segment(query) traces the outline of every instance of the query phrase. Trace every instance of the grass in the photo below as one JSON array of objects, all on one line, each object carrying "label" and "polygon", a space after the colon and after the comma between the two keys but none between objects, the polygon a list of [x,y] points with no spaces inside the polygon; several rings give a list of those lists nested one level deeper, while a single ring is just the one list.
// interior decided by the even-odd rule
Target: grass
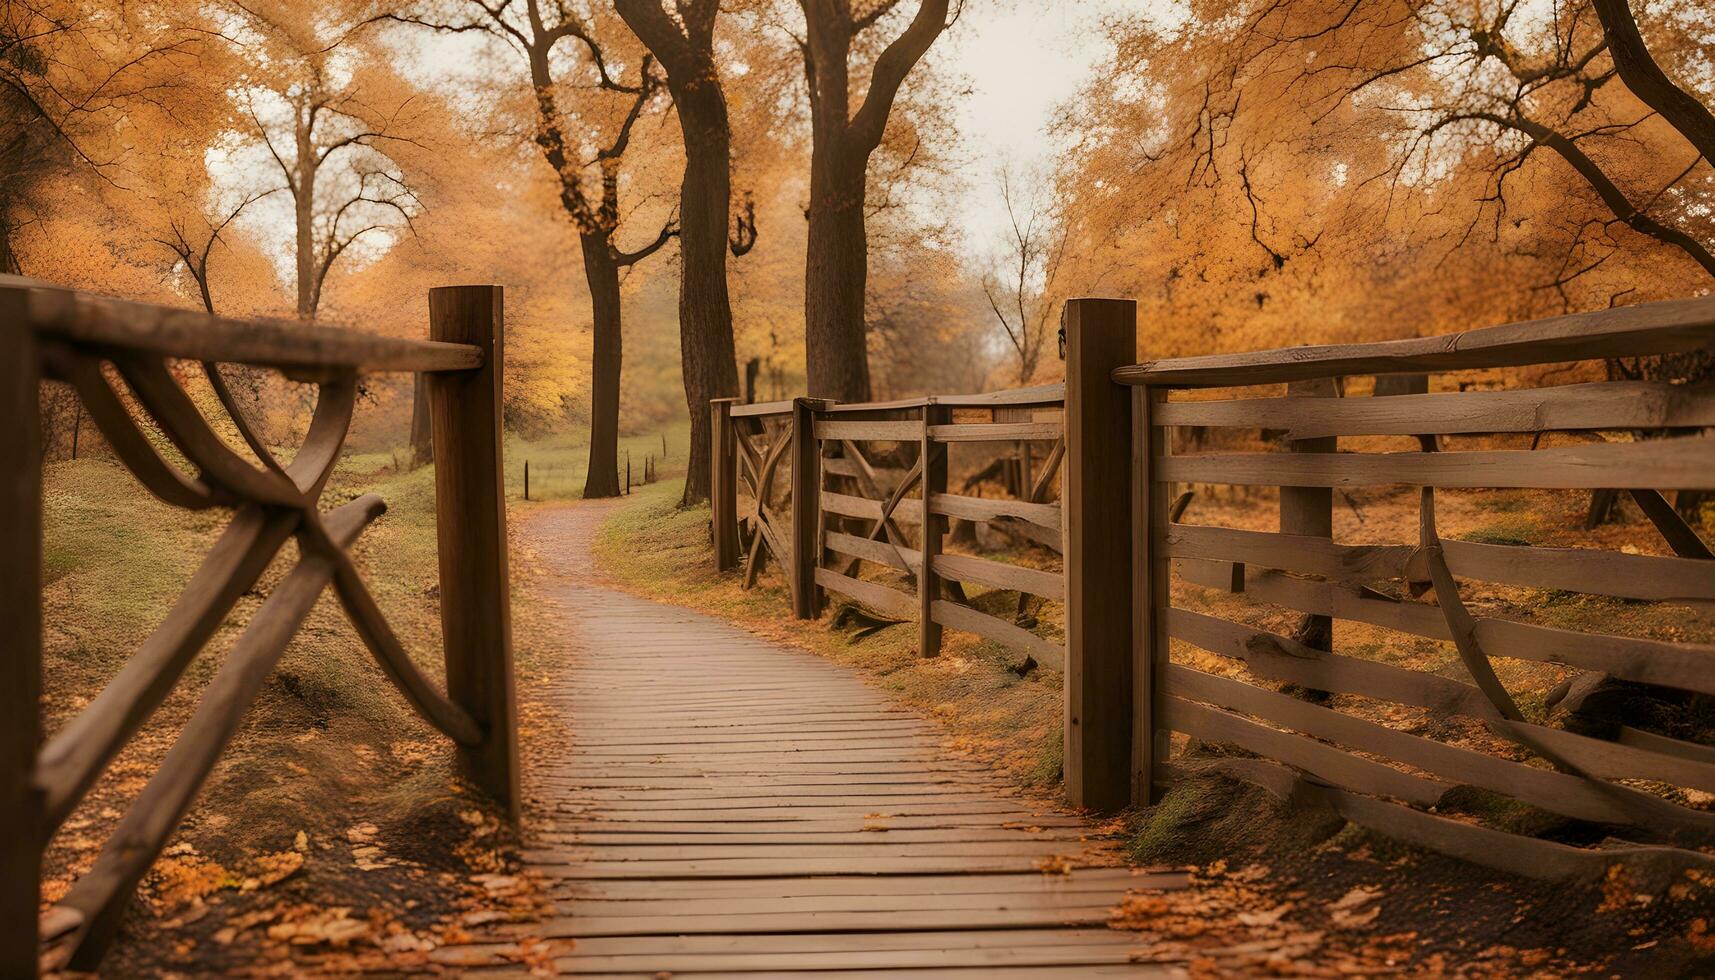
[{"label": "grass", "polygon": [[[615,584],[633,593],[717,615],[766,638],[804,648],[859,671],[872,683],[944,724],[953,745],[988,761],[1021,786],[1041,792],[1058,792],[1061,772],[1061,675],[1043,667],[1022,678],[1009,670],[1018,655],[979,638],[948,630],[940,657],[927,659],[917,656],[917,629],[912,622],[888,627],[854,643],[849,633],[831,628],[835,604],[817,622],[792,621],[785,583],[771,564],[754,590],[742,590],[737,574],[716,574],[709,556],[708,507],[677,508],[678,482],[670,480],[639,491],[630,504],[611,514],[595,542],[599,567]],[[1047,609],[1043,620],[1057,621],[1057,609]]]},{"label": "grass", "polygon": [[[230,944],[208,940],[223,924],[281,902],[304,908],[357,904],[421,930],[448,918],[470,890],[469,875],[504,865],[507,852],[491,837],[477,841],[467,815],[488,805],[456,776],[451,743],[416,716],[355,636],[330,591],[322,596],[274,670],[152,873],[106,967],[124,975],[221,972],[257,959],[264,929],[251,928]],[[85,705],[135,652],[177,597],[229,518],[224,511],[188,513],[155,501],[118,463],[100,453],[48,465],[44,479],[44,709],[50,734]],[[395,631],[427,675],[442,682],[434,468],[406,469],[402,452],[350,454],[341,459],[321,501],[325,510],[365,493],[378,493],[388,509],[360,538],[352,554]],[[128,806],[155,771],[233,641],[297,557],[289,543],[49,846],[44,868],[44,899],[55,901],[87,870]],[[556,666],[560,648],[543,603],[531,587],[531,544],[513,534],[513,620],[525,755],[560,741],[557,719],[533,702],[529,694]],[[507,439],[508,508],[523,510],[522,461],[532,460],[532,499],[556,499],[581,494],[587,448],[581,438]],[[246,892],[238,887],[264,861],[295,848],[302,832],[306,857],[302,869],[269,888]],[[372,823],[390,864],[370,872],[353,867],[351,829]],[[641,480],[643,456],[661,451],[660,433],[625,438]],[[684,458],[689,426],[668,430],[669,460]]]}]

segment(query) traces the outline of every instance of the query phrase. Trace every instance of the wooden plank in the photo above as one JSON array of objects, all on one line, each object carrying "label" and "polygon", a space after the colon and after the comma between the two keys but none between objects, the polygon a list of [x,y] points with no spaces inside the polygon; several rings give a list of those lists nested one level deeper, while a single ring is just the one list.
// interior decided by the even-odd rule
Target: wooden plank
[{"label": "wooden plank", "polygon": [[1276,454],[1264,452],[1171,457],[1163,462],[1161,479],[1187,482],[1308,487],[1343,487],[1405,484],[1451,488],[1622,489],[1701,489],[1715,484],[1715,437],[1690,436],[1631,443],[1606,443],[1527,450],[1441,452]]},{"label": "wooden plank", "polygon": [[[732,410],[738,398],[718,398],[710,401],[711,424],[710,429],[710,499],[713,547],[716,569],[723,572],[739,565],[739,545],[737,499],[737,455],[740,438],[734,428]],[[758,488],[759,498],[766,492]]]},{"label": "wooden plank", "polygon": [[[1715,578],[1708,574],[1709,566],[1698,559],[1623,554],[1604,550],[1511,546],[1444,539],[1442,544],[1450,570],[1455,576],[1540,588],[1654,601],[1701,604],[1715,602]],[[1357,586],[1407,576],[1424,579],[1427,570],[1410,564],[1416,548],[1405,545],[1342,545],[1319,538],[1175,523],[1168,532],[1167,549],[1172,557],[1239,562],[1323,577]]]},{"label": "wooden plank", "polygon": [[583,971],[609,971],[631,975],[709,970],[728,977],[741,974],[772,977],[814,977],[828,971],[860,970],[869,975],[888,970],[895,977],[918,977],[918,971],[932,971],[936,978],[959,967],[978,968],[963,977],[1016,977],[1019,966],[1047,966],[1038,977],[1063,977],[1076,966],[1117,966],[1129,977],[1154,978],[1182,976],[1179,966],[1135,963],[1126,938],[1115,933],[1111,941],[1085,946],[1051,946],[1040,949],[1014,944],[972,949],[858,949],[849,953],[702,953],[695,956],[577,955],[554,961],[557,966]]},{"label": "wooden plank", "polygon": [[1305,802],[1322,799],[1349,821],[1386,836],[1504,872],[1539,880],[1592,883],[1608,875],[1613,866],[1636,864],[1638,869],[1690,866],[1715,870],[1715,860],[1695,851],[1659,846],[1626,846],[1583,848],[1514,834],[1422,812],[1401,805],[1300,779],[1278,766],[1258,760],[1227,760],[1217,765],[1278,794]]},{"label": "wooden plank", "polygon": [[164,700],[196,654],[213,635],[241,596],[255,584],[299,522],[291,512],[268,515],[262,507],[250,506],[239,510],[159,625],[93,701],[60,728],[40,751],[37,780],[45,794],[44,812],[48,826],[58,826],[130,738]]},{"label": "wooden plank", "polygon": [[[1477,641],[1494,655],[1600,671],[1628,680],[1715,695],[1715,645],[1668,641],[1567,630],[1489,618],[1476,619]],[[1244,575],[1243,590],[1251,597],[1304,612],[1327,615],[1448,642],[1453,637],[1441,610],[1423,603],[1376,598],[1336,585],[1294,578],[1275,570],[1250,568]],[[1205,584],[1224,589],[1225,583],[1212,581]]]},{"label": "wooden plank", "polygon": [[937,404],[953,407],[1036,406],[1058,405],[1064,401],[1066,388],[1064,382],[1038,386],[977,394],[953,395],[937,395],[934,400]]},{"label": "wooden plank", "polygon": [[1057,669],[1065,669],[1065,652],[1061,647],[1034,633],[995,617],[954,602],[938,600],[932,604],[931,615],[939,624],[979,635],[996,642],[1028,653],[1044,665]]},{"label": "wooden plank", "polygon": [[732,412],[733,417],[746,417],[789,416],[792,411],[792,400],[780,400],[778,401],[746,404],[738,403],[733,405]]},{"label": "wooden plank", "polygon": [[[824,459],[822,466],[825,473],[857,479],[861,471],[855,461],[842,457],[829,457]],[[895,467],[881,467],[871,466],[870,470],[884,489],[889,493],[904,478],[906,471]]]},{"label": "wooden plank", "polygon": [[[919,657],[939,656],[942,640],[942,626],[933,616],[932,607],[944,591],[938,564],[949,522],[943,517],[924,510],[919,541],[917,589],[919,637]],[[921,474],[921,497],[925,500],[947,491],[949,472],[949,451],[933,441],[931,430],[951,420],[951,409],[927,404],[922,410],[919,467]]]},{"label": "wooden plank", "polygon": [[1360,374],[1430,372],[1501,367],[1696,350],[1715,342],[1715,297],[1697,297],[1559,316],[1432,337],[1359,344],[1304,346],[1234,354],[1168,359],[1127,366],[1115,371],[1113,379],[1122,384],[1163,384],[1183,386],[1251,385]]},{"label": "wooden plank", "polygon": [[[1075,805],[1101,811],[1118,810],[1132,803],[1134,718],[1134,670],[1130,646],[1133,626],[1132,507],[1132,407],[1130,394],[1110,381],[1111,372],[1137,357],[1136,303],[1124,300],[1078,299],[1067,302],[1062,323],[1066,340],[1065,455],[1062,496],[1065,513],[1066,619],[1067,640],[1064,735],[1066,797]],[[996,510],[993,502],[958,502],[962,515],[1016,516],[1055,530],[1060,527],[1060,508],[1039,504],[1015,504]],[[947,507],[947,501],[931,497],[930,508]]]},{"label": "wooden plank", "polygon": [[[882,503],[876,500],[824,490],[820,494],[821,509],[825,512],[866,519],[873,521],[882,519]],[[890,516],[895,521],[907,524],[920,524],[922,520],[922,504],[920,500],[907,498],[900,500]]]},{"label": "wooden plank", "polygon": [[1059,423],[975,423],[930,425],[928,434],[930,439],[943,443],[966,442],[1053,441],[1061,439],[1062,427]]},{"label": "wooden plank", "polygon": [[1174,485],[1157,480],[1160,460],[1171,450],[1167,427],[1160,425],[1155,412],[1167,399],[1167,391],[1145,385],[1132,391],[1131,508],[1134,540],[1131,552],[1133,588],[1131,633],[1133,672],[1133,729],[1131,735],[1131,794],[1134,804],[1147,805],[1157,802],[1162,767],[1171,756],[1170,731],[1162,722],[1163,672],[1169,661],[1171,649],[1166,616],[1171,603],[1171,578],[1166,537],[1170,522]]},{"label": "wooden plank", "polygon": [[[1331,488],[1284,486],[1279,489],[1279,507],[1278,530],[1283,534],[1332,540],[1333,516],[1333,494]],[[1287,387],[1288,401],[1311,402],[1340,401],[1339,385],[1331,377],[1290,383]],[[1333,649],[1333,623],[1331,617],[1310,614],[1294,632],[1295,637],[1309,647],[1326,651]],[[1288,452],[1299,454],[1332,454],[1338,452],[1338,437],[1324,437],[1290,440],[1285,444]]]},{"label": "wooden plank", "polygon": [[869,440],[886,441],[919,441],[922,437],[922,423],[918,421],[819,421],[814,425],[816,439],[830,441],[848,440],[859,441]]},{"label": "wooden plank", "polygon": [[[975,908],[745,913],[663,916],[627,915],[591,915],[552,919],[543,923],[543,935],[554,937],[698,935],[723,934],[911,931],[915,928],[941,930],[1102,926],[1113,906],[1093,903],[1082,905],[1014,908]],[[806,962],[791,957],[813,957],[818,954],[787,954],[783,959],[764,954],[703,954],[662,963],[662,969],[699,972],[715,969],[806,969]],[[880,959],[859,960],[861,953],[823,954],[839,957],[838,965],[946,965],[949,950],[905,950]],[[1128,951],[1123,943],[1110,947],[1106,962],[1127,962]],[[1089,955],[1085,946],[1063,946],[1079,959]],[[1008,947],[994,947],[995,952],[1008,956]],[[960,966],[982,961],[961,959]]]},{"label": "wooden plank", "polygon": [[484,353],[481,369],[428,376],[434,456],[442,634],[448,697],[483,728],[485,738],[475,746],[460,746],[458,756],[462,773],[497,799],[514,819],[521,813],[505,501],[502,424],[504,327],[503,292],[500,286],[454,286],[429,291],[430,337],[436,341],[475,345]]},{"label": "wooden plank", "polygon": [[1180,609],[1171,609],[1167,617],[1170,636],[1215,654],[1244,662],[1252,673],[1272,680],[1320,690],[1365,696],[1488,720],[1497,717],[1495,710],[1474,686],[1435,675],[1316,650],[1291,639],[1218,618]]},{"label": "wooden plank", "polygon": [[816,412],[825,410],[828,405],[825,401],[800,398],[794,401],[791,441],[791,518],[788,576],[795,619],[808,620],[819,617],[822,605],[816,581],[816,571],[821,561],[822,508],[826,505],[823,499],[820,445],[813,435]]},{"label": "wooden plank", "polygon": [[[71,940],[70,964],[77,970],[94,970],[117,933],[132,894],[186,811],[289,643],[335,572],[330,555],[312,550],[305,553],[259,608],[204,690],[196,708],[154,774],[122,818],[88,872],[81,876],[58,904],[79,914],[80,922]],[[367,494],[325,515],[326,532],[334,547],[347,548],[385,508],[379,497]]]},{"label": "wooden plank", "polygon": [[1518,390],[1396,395],[1378,398],[1352,398],[1308,403],[1289,397],[1167,402],[1161,415],[1165,424],[1284,429],[1288,441],[1345,435],[1420,435],[1638,429],[1715,426],[1715,386],[1615,381]]},{"label": "wooden plank", "polygon": [[[1601,788],[1578,776],[1534,767],[1403,732],[1304,701],[1177,665],[1167,669],[1168,688],[1174,696],[1199,700],[1255,716],[1272,723],[1374,755],[1398,761],[1444,779],[1480,787],[1572,818],[1610,823],[1629,823],[1628,811],[1615,803],[1616,788]],[[1614,762],[1617,753],[1603,755],[1594,749],[1595,740],[1571,737],[1552,741],[1583,758]]]},{"label": "wooden plank", "polygon": [[1229,743],[1311,773],[1323,779],[1363,792],[1384,795],[1425,806],[1434,806],[1452,785],[1416,776],[1311,739],[1264,726],[1234,714],[1171,695],[1163,701],[1165,726],[1207,741]]},{"label": "wooden plank", "polygon": [[976,521],[993,522],[1001,518],[1013,518],[1030,523],[1054,532],[1062,531],[1062,505],[1033,503],[1001,498],[983,498],[937,492],[928,499],[931,512]]},{"label": "wooden plank", "polygon": [[1002,891],[983,893],[947,895],[929,893],[910,895],[771,896],[743,899],[724,896],[695,899],[679,896],[657,899],[582,899],[561,907],[574,918],[581,915],[668,919],[716,914],[780,914],[834,912],[898,912],[1012,908],[1041,910],[1087,908],[1102,904],[1101,893],[1040,891],[1014,893]]},{"label": "wooden plank", "polygon": [[861,538],[840,532],[828,531],[825,536],[824,545],[827,550],[883,565],[904,572],[915,574],[917,570],[917,563],[920,559],[915,551],[898,549],[891,544],[867,538]]},{"label": "wooden plank", "polygon": [[313,325],[297,320],[266,318],[228,318],[193,310],[128,301],[60,288],[13,276],[0,276],[0,291],[17,297],[18,323],[27,323],[44,333],[90,347],[113,348],[193,360],[273,366],[289,370],[313,370],[337,367],[372,372],[434,372],[475,370],[483,364],[484,351],[477,345],[462,342],[420,341],[384,337],[341,326]]},{"label": "wooden plank", "polygon": [[[985,875],[933,875],[885,878],[863,875],[808,877],[770,877],[716,881],[680,881],[671,883],[672,895],[688,899],[727,898],[735,899],[898,896],[910,902],[915,896],[942,896],[1000,894],[1071,894],[1101,892],[1119,895],[1126,891],[1182,887],[1189,882],[1187,872],[1154,873],[1128,867],[1077,868],[1064,875],[1045,875],[1036,870]],[[570,896],[616,900],[654,900],[662,898],[663,882],[581,882],[556,882]],[[904,934],[872,934],[851,938],[873,940],[879,948],[893,948],[893,944],[909,942]],[[921,933],[924,944],[960,946],[965,944],[937,941],[942,931],[932,930]]]},{"label": "wooden plank", "polygon": [[39,401],[42,366],[38,337],[27,327],[28,297],[16,289],[0,289],[0,408],[9,430],[0,443],[0,595],[0,643],[6,651],[0,674],[0,826],[10,828],[0,843],[0,977],[36,977],[38,949],[37,929],[42,847],[52,830],[43,813],[43,791],[35,785],[36,758],[42,735],[42,430]]},{"label": "wooden plank", "polygon": [[942,554],[935,556],[932,562],[933,570],[945,576],[968,584],[973,583],[1000,589],[1023,592],[1058,601],[1065,599],[1065,581],[1063,573],[1048,572],[971,556]]},{"label": "wooden plank", "polygon": [[842,594],[884,614],[906,620],[911,619],[916,613],[916,603],[910,596],[886,586],[849,577],[827,568],[819,568],[815,570],[815,581],[824,588]]}]

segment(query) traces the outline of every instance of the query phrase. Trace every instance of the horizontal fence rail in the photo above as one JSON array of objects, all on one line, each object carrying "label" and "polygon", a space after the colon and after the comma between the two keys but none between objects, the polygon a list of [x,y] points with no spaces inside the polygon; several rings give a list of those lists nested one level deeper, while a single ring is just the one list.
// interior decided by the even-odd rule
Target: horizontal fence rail
[{"label": "horizontal fence rail", "polygon": [[[972,633],[1026,655],[1027,661],[1059,669],[1065,664],[1064,646],[1031,630],[1030,606],[1036,600],[1064,601],[1064,575],[989,558],[944,552],[951,519],[1003,529],[1056,555],[1063,549],[1061,510],[1054,493],[1065,452],[1060,415],[1063,384],[972,395],[940,395],[880,402],[842,403],[803,399],[746,405],[730,398],[712,401],[713,533],[718,568],[742,568],[742,585],[751,589],[769,560],[784,571],[799,618],[820,616],[827,593],[837,594],[880,624],[917,622],[921,655],[936,656],[944,627]],[[995,453],[1022,500],[987,497],[949,490],[949,446],[968,445],[978,454]],[[1017,595],[1005,616],[973,607],[965,585]]]},{"label": "horizontal fence rail", "polygon": [[[0,819],[11,832],[0,846],[0,976],[34,976],[38,965],[38,936],[48,944],[47,961],[92,970],[116,933],[134,890],[189,807],[296,631],[329,584],[382,670],[419,714],[456,743],[464,772],[516,815],[518,792],[500,429],[502,342],[501,289],[489,285],[431,290],[429,341],[407,341],[285,321],[243,321],[101,297],[0,276],[0,384],[14,429],[0,445],[6,490],[0,520],[0,629],[7,641],[0,723]],[[232,519],[161,624],[102,691],[44,742],[42,713],[41,524],[42,464],[38,388],[43,379],[70,384],[121,463],[155,496],[182,509],[231,509]],[[445,693],[419,670],[380,610],[349,553],[362,531],[386,509],[373,494],[324,512],[319,502],[349,429],[361,372],[418,371],[428,375],[439,521],[440,593],[447,681]],[[41,858],[48,841],[131,738],[148,721],[237,603],[292,537],[298,544],[299,561],[266,598],[209,682],[189,722],[88,870],[38,922]],[[220,362],[270,367],[319,388],[304,446],[285,464],[259,439],[223,382]],[[253,459],[227,446],[169,368],[169,358],[201,361],[207,380]],[[146,436],[139,415],[164,434],[191,469],[180,468]]]},{"label": "horizontal fence rail", "polygon": [[[1712,553],[1663,492],[1715,489],[1715,388],[1662,381],[1620,381],[1523,388],[1518,369],[1574,361],[1669,354],[1715,346],[1715,298],[1699,298],[1487,328],[1442,337],[1121,364],[1109,376],[1131,392],[1135,655],[1134,797],[1147,802],[1183,770],[1171,756],[1170,733],[1236,746],[1265,760],[1229,760],[1229,767],[1285,791],[1275,772],[1354,822],[1480,863],[1538,877],[1591,876],[1616,859],[1715,865],[1697,850],[1715,842],[1715,814],[1679,803],[1646,782],[1706,792],[1715,779],[1715,747],[1632,728],[1571,731],[1549,725],[1545,708],[1522,706],[1496,664],[1540,663],[1629,682],[1709,695],[1715,644],[1635,635],[1618,619],[1604,632],[1550,625],[1472,600],[1472,581],[1706,610],[1715,593]],[[1453,492],[1627,490],[1672,556],[1443,538]],[[1438,814],[1462,786],[1483,790],[1641,842],[1595,850],[1508,834]],[[1415,531],[1405,540],[1347,543],[1334,537],[1333,489],[1404,486],[1415,497]],[[1170,511],[1197,484],[1278,488],[1279,531],[1195,523]],[[1432,671],[1336,642],[1345,623],[1448,644],[1453,667]],[[1352,374],[1428,375],[1406,394],[1345,395],[1342,381]],[[1492,390],[1429,390],[1444,372],[1481,372]],[[1277,448],[1173,451],[1179,443],[1242,444],[1261,430],[1272,432]],[[1297,615],[1296,630],[1261,628],[1257,613]]]}]

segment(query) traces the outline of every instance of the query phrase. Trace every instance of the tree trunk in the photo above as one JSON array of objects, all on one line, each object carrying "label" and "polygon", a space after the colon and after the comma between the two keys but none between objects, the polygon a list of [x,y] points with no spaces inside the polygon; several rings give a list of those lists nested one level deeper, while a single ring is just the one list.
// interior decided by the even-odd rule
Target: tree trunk
[{"label": "tree trunk", "polygon": [[583,493],[585,499],[619,496],[620,492],[617,449],[622,351],[622,325],[618,267],[606,234],[580,235],[582,255],[591,298],[593,333],[590,439],[586,480]]},{"label": "tree trunk", "polygon": [[867,275],[867,242],[864,217],[866,155],[847,147],[843,137],[817,135],[812,154],[805,301],[808,394],[812,397],[862,402],[870,398],[864,303]]},{"label": "tree trunk", "polygon": [[316,189],[317,161],[311,119],[306,109],[300,109],[295,130],[297,149],[296,178],[291,189],[295,205],[297,314],[303,319],[314,319],[318,302],[315,286],[315,270],[314,205]]},{"label": "tree trunk", "polygon": [[421,373],[413,375],[413,404],[409,434],[412,467],[425,466],[432,458],[432,438],[431,417],[428,396],[428,388],[425,376]]},{"label": "tree trunk", "polygon": [[739,393],[727,272],[728,227],[730,203],[730,131],[725,100],[718,86],[702,83],[672,88],[686,146],[686,163],[681,186],[680,239],[682,266],[679,308],[683,381],[691,423],[691,448],[681,505],[686,506],[708,499],[710,491],[710,400]]},{"label": "tree trunk", "polygon": [[16,275],[21,274],[21,268],[12,244],[12,229],[9,223],[0,222],[0,274]]}]

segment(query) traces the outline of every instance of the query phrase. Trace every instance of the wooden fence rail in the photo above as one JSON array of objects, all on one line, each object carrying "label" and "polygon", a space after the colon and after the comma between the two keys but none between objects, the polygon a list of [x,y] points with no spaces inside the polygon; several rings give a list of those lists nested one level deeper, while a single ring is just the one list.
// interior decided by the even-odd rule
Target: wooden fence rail
[{"label": "wooden fence rail", "polygon": [[[1131,793],[1146,803],[1175,777],[1171,733],[1232,744],[1286,768],[1274,770],[1360,825],[1507,870],[1549,878],[1596,874],[1612,859],[1715,864],[1693,848],[1715,843],[1715,815],[1638,784],[1642,780],[1699,790],[1715,778],[1715,753],[1709,746],[1618,726],[1609,738],[1550,727],[1543,709],[1524,710],[1496,671],[1497,659],[1544,662],[1630,681],[1708,693],[1715,645],[1634,635],[1566,629],[1485,611],[1468,604],[1461,579],[1686,606],[1706,606],[1715,589],[1709,549],[1664,499],[1662,490],[1715,488],[1715,439],[1700,433],[1715,422],[1710,388],[1658,382],[1605,382],[1519,388],[1520,367],[1613,357],[1641,357],[1715,346],[1715,297],[1576,315],[1397,342],[1300,348],[1128,364],[1111,371],[1114,385],[1131,387],[1133,531],[1136,688]],[[1629,489],[1674,557],[1443,539],[1437,523],[1437,491]],[[1645,843],[1591,850],[1506,834],[1437,814],[1459,786],[1487,791]],[[1402,486],[1416,490],[1417,528],[1409,541],[1349,544],[1334,540],[1333,488]],[[1240,484],[1279,488],[1279,532],[1181,522],[1163,509],[1187,484]],[[1344,622],[1450,643],[1458,672],[1430,672],[1336,642]],[[1424,390],[1384,397],[1343,395],[1342,379],[1360,373],[1433,375],[1476,370],[1511,384],[1504,391]],[[1171,452],[1169,437],[1182,426],[1281,432],[1280,451]],[[1244,621],[1249,610],[1289,610],[1303,617],[1290,638]],[[1499,741],[1452,739],[1445,732],[1483,729]],[[1416,438],[1415,451],[1377,451],[1402,436]],[[1250,759],[1239,768],[1266,774],[1268,764]],[[1374,720],[1417,719],[1405,729]],[[1193,389],[1228,388],[1212,399]]]},{"label": "wooden fence rail", "polygon": [[[1653,380],[1522,387],[1533,366],[1672,353],[1715,347],[1715,298],[1704,297],[1393,342],[1287,349],[1137,363],[1135,305],[1119,300],[1072,300],[1064,310],[1066,385],[1028,391],[847,405],[800,402],[746,409],[781,421],[772,438],[792,443],[793,482],[791,559],[800,617],[820,612],[819,589],[840,593],[884,617],[918,620],[923,654],[936,652],[942,627],[969,631],[1065,665],[1065,786],[1073,803],[1104,810],[1153,801],[1180,771],[1173,735],[1236,745],[1262,759],[1229,760],[1228,768],[1327,805],[1361,825],[1511,871],[1550,877],[1598,874],[1613,860],[1715,863],[1691,848],[1715,845],[1715,817],[1639,780],[1708,793],[1715,784],[1715,747],[1620,723],[1606,736],[1551,727],[1544,708],[1522,709],[1493,659],[1534,662],[1698,694],[1715,694],[1715,643],[1555,626],[1468,603],[1462,579],[1707,610],[1715,598],[1713,551],[1667,501],[1663,491],[1715,489],[1715,389]],[[1505,490],[1628,490],[1670,555],[1442,539],[1436,493]],[[996,500],[952,492],[944,482],[948,445],[1053,439],[1050,469],[1064,469],[1061,499]],[[1456,787],[1473,787],[1643,842],[1591,850],[1506,834],[1438,814]],[[1408,540],[1347,543],[1335,535],[1335,489],[1402,486],[1413,492],[1418,524]],[[1061,575],[942,550],[947,518],[1009,524],[1064,552]],[[1190,488],[1214,483],[1278,488],[1278,530],[1217,526],[1184,518]],[[963,585],[1033,593],[1065,604],[1066,647],[963,602]],[[1419,670],[1366,646],[1339,643],[1345,622],[1444,643],[1451,669]],[[1251,612],[1299,616],[1290,636],[1254,625]],[[1055,421],[999,414],[1018,406],[1064,405]],[[1485,391],[1430,379],[1448,372],[1483,372]],[[1175,445],[1257,446],[1259,429],[1274,433],[1261,450],[1175,451]],[[1374,396],[1347,396],[1345,378],[1378,374]],[[990,419],[954,418],[955,408],[993,408]]]},{"label": "wooden fence rail", "polygon": [[[1000,392],[846,404],[809,399],[749,405],[726,399],[712,401],[713,537],[718,568],[743,567],[743,586],[751,588],[770,559],[784,571],[798,618],[816,619],[831,591],[890,620],[918,622],[920,653],[936,656],[944,627],[979,634],[1058,670],[1066,661],[1062,645],[1014,622],[970,606],[964,584],[1064,601],[1063,575],[975,556],[943,553],[951,518],[1006,528],[1061,551],[1061,504],[1049,498],[1065,452],[1058,415],[1064,399],[1063,385]],[[1052,443],[1022,501],[949,492],[948,445],[1018,444],[1031,441]],[[1003,413],[1046,416],[1032,421],[995,421]],[[891,582],[861,575],[863,563],[877,567]]]},{"label": "wooden fence rail", "polygon": [[[328,584],[388,678],[424,718],[456,743],[464,772],[516,815],[519,799],[501,448],[502,298],[497,286],[462,286],[431,290],[429,341],[406,341],[286,321],[236,320],[94,296],[13,277],[0,277],[0,387],[9,421],[0,449],[6,495],[0,502],[0,631],[7,653],[0,680],[0,824],[10,831],[0,843],[0,976],[33,977],[43,940],[53,959],[87,971],[98,964],[142,878],[187,809],[297,629]],[[42,707],[42,438],[37,389],[44,378],[70,383],[121,462],[159,499],[186,509],[229,508],[233,518],[162,623],[99,695],[44,742]],[[372,494],[325,512],[319,502],[350,425],[360,373],[417,371],[427,375],[435,459],[446,692],[422,674],[388,624],[349,554],[353,542],[386,505]],[[293,536],[300,560],[258,610],[211,680],[188,724],[85,875],[39,920],[40,867],[46,843],[110,763],[161,703],[237,602]],[[281,463],[253,431],[221,379],[220,362],[267,367],[318,386],[319,396],[305,443],[289,463]],[[255,460],[222,442],[166,365],[172,357],[201,361],[208,381]],[[156,450],[115,387],[113,374],[193,469],[186,472]]]}]

